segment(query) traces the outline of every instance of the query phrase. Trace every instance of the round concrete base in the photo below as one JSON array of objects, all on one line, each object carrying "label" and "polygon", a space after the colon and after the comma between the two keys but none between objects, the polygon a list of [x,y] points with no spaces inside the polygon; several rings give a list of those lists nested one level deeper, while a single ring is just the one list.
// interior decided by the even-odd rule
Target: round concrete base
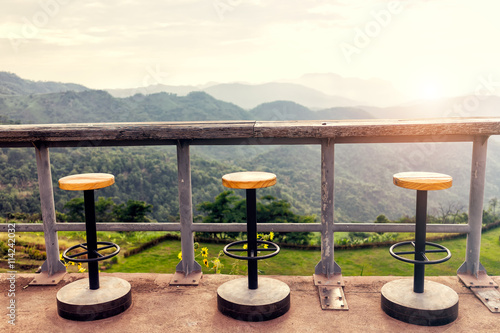
[{"label": "round concrete base", "polygon": [[217,291],[217,296],[218,310],[223,314],[238,320],[249,321],[253,322],[270,320],[278,317],[286,313],[290,307],[290,289],[287,284],[278,280],[267,278],[258,278],[258,289],[252,290],[248,288],[248,278],[242,278],[229,281],[220,286]]},{"label": "round concrete base", "polygon": [[57,294],[57,304],[58,314],[63,318],[80,321],[91,321],[110,317],[118,314],[130,307],[132,300],[130,283],[122,279],[114,277],[100,277],[100,288],[96,290],[89,290],[89,278],[78,280],[67,285],[60,289]]},{"label": "round concrete base", "polygon": [[382,297],[381,305],[384,312],[394,318],[407,323],[424,326],[435,326],[444,325],[453,322],[458,316],[458,297],[457,293],[447,286],[431,281],[425,281],[424,289],[424,293],[415,293],[413,290],[413,279],[406,279],[404,280],[395,280],[388,283],[383,286],[381,291]]}]

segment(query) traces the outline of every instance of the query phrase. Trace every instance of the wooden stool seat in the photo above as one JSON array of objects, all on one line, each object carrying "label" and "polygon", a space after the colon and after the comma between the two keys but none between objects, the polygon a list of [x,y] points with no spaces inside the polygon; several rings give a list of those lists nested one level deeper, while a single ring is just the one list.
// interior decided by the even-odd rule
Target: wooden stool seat
[{"label": "wooden stool seat", "polygon": [[276,184],[276,175],[272,173],[262,172],[237,172],[235,173],[227,174],[222,177],[222,182],[225,187],[239,189],[252,189],[263,188],[272,186]]},{"label": "wooden stool seat", "polygon": [[92,190],[104,188],[111,185],[115,182],[113,174],[99,173],[89,173],[87,174],[78,174],[64,177],[59,180],[59,187],[64,190],[76,191],[83,190]]},{"label": "wooden stool seat", "polygon": [[449,188],[452,186],[452,177],[448,175],[439,173],[425,172],[404,172],[400,173],[394,174],[393,179],[393,183],[397,186],[408,189],[419,190],[423,191],[436,190],[441,190]]}]

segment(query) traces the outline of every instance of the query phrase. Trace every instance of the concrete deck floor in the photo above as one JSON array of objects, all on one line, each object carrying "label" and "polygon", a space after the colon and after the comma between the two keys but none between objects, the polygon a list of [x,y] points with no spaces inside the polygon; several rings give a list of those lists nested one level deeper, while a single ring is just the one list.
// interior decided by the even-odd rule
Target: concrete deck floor
[{"label": "concrete deck floor", "polygon": [[[58,316],[56,305],[56,293],[63,286],[77,279],[83,278],[87,274],[67,274],[57,286],[27,286],[36,274],[17,274],[15,298],[16,310],[16,326],[11,326],[8,321],[6,308],[9,304],[7,274],[0,274],[0,332],[149,332],[236,332],[240,333],[261,331],[272,332],[406,332],[500,332],[500,313],[491,313],[456,276],[444,277],[427,277],[426,279],[441,283],[454,289],[459,294],[459,315],[456,321],[447,325],[436,327],[424,327],[403,323],[389,317],[380,308],[380,290],[385,283],[402,277],[345,277],[345,296],[349,307],[348,311],[325,311],[320,308],[318,290],[314,285],[312,276],[276,276],[272,277],[289,284],[291,291],[291,310],[281,317],[267,322],[241,322],[225,316],[218,312],[216,302],[216,293],[218,286],[225,282],[239,277],[226,275],[204,275],[199,286],[194,287],[182,286],[169,286],[172,274],[114,273],[108,275],[120,277],[130,282],[132,286],[133,300],[132,306],[123,313],[111,318],[90,322],[77,322],[64,319]],[[496,283],[500,285],[500,277],[492,277]]]}]

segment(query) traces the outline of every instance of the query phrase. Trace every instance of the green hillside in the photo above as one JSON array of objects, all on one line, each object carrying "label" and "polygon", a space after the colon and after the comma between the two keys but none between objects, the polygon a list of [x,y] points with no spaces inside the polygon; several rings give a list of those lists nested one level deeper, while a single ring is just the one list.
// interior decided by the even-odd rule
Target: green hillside
[{"label": "green hillside", "polygon": [[[125,98],[115,98],[105,91],[88,90],[77,92],[71,91],[43,94],[30,94],[30,82],[17,84],[19,95],[0,96],[0,122],[8,124],[18,123],[133,122],[160,121],[253,120],[336,119],[355,118],[371,118],[370,114],[358,108],[334,108],[315,112],[293,102],[281,101],[262,104],[249,112],[233,104],[218,100],[203,92],[192,92],[186,96],[164,93],[159,93],[145,96],[140,94]],[[392,186],[392,175],[397,172],[416,170],[436,171],[449,174],[455,179],[452,189],[430,193],[429,212],[435,215],[441,211],[466,209],[468,203],[471,149],[471,143],[427,143],[423,144],[389,144],[335,145],[335,199],[336,221],[374,221],[379,214],[385,214],[391,219],[414,214],[414,193]],[[220,179],[224,173],[240,170],[260,170],[274,172],[278,177],[278,185],[263,191],[262,195],[269,194],[291,203],[294,211],[300,214],[320,214],[320,148],[316,146],[196,146],[192,148],[193,201],[195,205],[213,198],[223,190]],[[54,189],[58,178],[74,173],[91,172],[109,172],[115,174],[117,181],[115,186],[99,191],[99,195],[110,197],[118,204],[131,200],[141,200],[153,205],[151,218],[159,221],[174,220],[178,213],[176,147],[144,147],[140,148],[87,148],[51,149]],[[0,149],[0,214],[15,212],[36,213],[40,210],[34,151],[27,149]],[[488,154],[487,178],[485,202],[494,197],[500,197],[500,184],[496,175],[500,173],[500,143],[490,139]],[[63,211],[63,205],[76,194],[55,189],[57,211]],[[9,81],[0,81],[0,87],[5,87]]]},{"label": "green hillside", "polygon": [[15,96],[0,96],[0,114],[23,123],[71,123],[94,122],[128,122],[171,121],[208,120],[249,119],[248,113],[235,105],[217,100],[203,92],[193,92],[185,96],[180,97],[173,94],[161,93],[145,96],[140,94],[124,99],[114,98],[109,93],[102,91],[91,90],[80,92],[69,91],[61,93]]}]

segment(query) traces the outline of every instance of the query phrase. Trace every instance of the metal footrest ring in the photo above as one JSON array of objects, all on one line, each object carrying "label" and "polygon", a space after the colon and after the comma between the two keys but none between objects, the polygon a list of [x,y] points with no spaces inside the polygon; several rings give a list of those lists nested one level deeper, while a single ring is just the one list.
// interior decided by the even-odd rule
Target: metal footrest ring
[{"label": "metal footrest ring", "polygon": [[[410,254],[415,254],[415,251],[394,252],[395,248],[406,245],[411,245],[415,248],[415,241],[405,241],[392,245],[389,251],[392,256],[398,260],[413,264],[436,264],[445,262],[451,258],[451,252],[445,247],[441,245],[434,243],[429,242],[425,242],[426,247],[427,245],[438,248],[440,250],[425,250],[422,254],[424,260],[414,260],[402,257],[399,255]],[[441,259],[434,260],[430,260],[426,257],[425,253],[439,253],[442,252],[446,252],[447,256]]]},{"label": "metal footrest ring", "polygon": [[[65,250],[62,256],[65,260],[75,262],[95,262],[105,260],[111,258],[115,256],[120,252],[120,248],[117,244],[110,242],[97,242],[97,246],[105,245],[101,247],[97,247],[96,251],[92,251],[98,256],[95,258],[79,259],[77,257],[88,255],[89,251],[87,247],[87,243],[83,243],[75,245]],[[117,248],[113,253],[107,255],[103,255],[98,251],[102,250],[110,248]],[[77,248],[81,248],[86,251],[70,255],[68,253]]]},{"label": "metal footrest ring", "polygon": [[223,248],[223,252],[228,256],[232,258],[243,260],[258,260],[267,259],[272,257],[276,255],[280,252],[280,247],[275,243],[261,240],[257,240],[257,244],[267,244],[273,248],[265,248],[257,249],[257,251],[274,251],[274,252],[266,255],[250,257],[246,256],[241,256],[230,253],[231,252],[247,252],[247,249],[231,249],[229,248],[241,244],[246,244],[249,242],[246,240],[242,241],[236,241],[228,244]]}]

